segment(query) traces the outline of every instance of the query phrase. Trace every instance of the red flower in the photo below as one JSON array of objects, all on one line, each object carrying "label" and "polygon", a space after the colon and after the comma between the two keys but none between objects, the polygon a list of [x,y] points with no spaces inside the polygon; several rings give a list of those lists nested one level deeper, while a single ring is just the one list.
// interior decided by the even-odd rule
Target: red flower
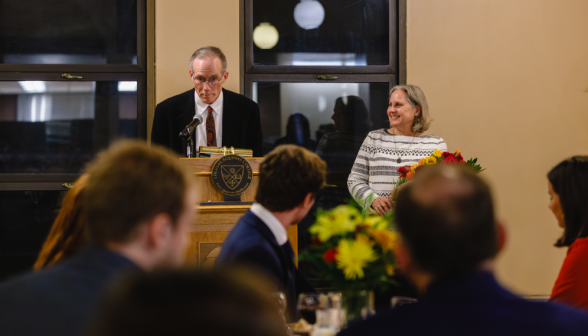
[{"label": "red flower", "polygon": [[452,153],[451,155],[444,158],[443,163],[450,164],[457,164],[458,162],[456,158],[455,158]]},{"label": "red flower", "polygon": [[453,153],[445,152],[443,152],[442,155],[443,159],[442,163],[447,163],[452,164],[457,162],[457,161]]},{"label": "red flower", "polygon": [[396,171],[400,174],[400,177],[405,177],[407,173],[411,171],[411,166],[407,166],[409,165],[401,167]]},{"label": "red flower", "polygon": [[459,162],[464,162],[463,158],[461,154],[457,155],[455,157],[458,163]]},{"label": "red flower", "polygon": [[334,263],[336,255],[338,252],[336,248],[331,248],[326,251],[323,257],[324,260],[328,263]]}]

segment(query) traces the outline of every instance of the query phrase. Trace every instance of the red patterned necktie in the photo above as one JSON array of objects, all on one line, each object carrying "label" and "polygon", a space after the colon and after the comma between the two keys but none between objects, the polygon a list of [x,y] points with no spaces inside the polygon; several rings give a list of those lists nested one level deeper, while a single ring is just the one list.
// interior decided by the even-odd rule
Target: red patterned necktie
[{"label": "red patterned necktie", "polygon": [[214,117],[213,112],[213,110],[209,105],[207,109],[208,114],[206,120],[206,126],[207,142],[207,146],[215,147],[217,146],[216,139],[216,133]]}]

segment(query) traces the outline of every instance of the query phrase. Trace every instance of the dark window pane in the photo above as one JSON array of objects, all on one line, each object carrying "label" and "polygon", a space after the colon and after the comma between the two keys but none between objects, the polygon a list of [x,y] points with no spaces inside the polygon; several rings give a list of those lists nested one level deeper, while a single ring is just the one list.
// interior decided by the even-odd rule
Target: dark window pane
[{"label": "dark window pane", "polygon": [[65,191],[0,191],[0,237],[0,282],[8,277],[31,269],[37,257],[43,243],[59,210]]},{"label": "dark window pane", "polygon": [[[361,144],[368,131],[386,127],[388,119],[386,113],[388,102],[389,83],[297,83],[253,82],[253,98],[260,106],[262,129],[264,140],[264,150],[266,154],[277,145],[285,143],[294,143],[315,151],[324,135],[330,133],[329,138],[339,138],[347,136],[351,142],[340,140],[350,145],[349,161],[355,158],[355,142]],[[348,173],[353,162],[333,162],[329,169],[333,171]],[[334,110],[337,98],[341,98],[338,106],[343,106],[341,113],[335,115]]]},{"label": "dark window pane", "polygon": [[34,81],[1,81],[0,86],[0,173],[78,173],[97,151],[107,146],[112,140],[122,137],[135,138],[137,134],[137,105],[136,82],[98,81],[94,82]]},{"label": "dark window pane", "polygon": [[[265,38],[253,35],[253,62],[257,65],[325,66],[347,66],[388,65],[390,41],[389,28],[389,0],[301,0],[286,0],[282,1],[266,0],[253,0],[253,29],[259,26],[264,29],[256,32],[269,31],[266,22],[275,27],[280,37],[276,45],[266,50],[271,44],[264,46],[263,40],[271,40],[271,35]],[[320,6],[324,11],[324,18],[318,27],[314,28],[320,21]]]},{"label": "dark window pane", "polygon": [[99,1],[83,0],[0,0],[0,63],[11,64],[137,64],[137,1],[129,0],[103,0]]}]

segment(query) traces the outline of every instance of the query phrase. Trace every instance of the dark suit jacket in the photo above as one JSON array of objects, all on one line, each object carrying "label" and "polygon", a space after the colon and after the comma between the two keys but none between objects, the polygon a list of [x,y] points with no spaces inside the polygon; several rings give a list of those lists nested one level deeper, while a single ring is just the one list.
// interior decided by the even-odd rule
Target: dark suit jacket
[{"label": "dark suit jacket", "polygon": [[[228,147],[232,146],[236,148],[252,149],[254,157],[263,157],[261,124],[259,107],[257,103],[242,95],[223,89],[222,145]],[[186,156],[187,141],[180,139],[178,135],[192,120],[195,115],[194,89],[185,92],[167,99],[156,106],[151,137],[151,141],[174,150],[182,156]]]},{"label": "dark suit jacket", "polygon": [[449,282],[432,284],[425,297],[417,303],[404,305],[382,313],[344,329],[339,335],[344,336],[361,335],[515,335],[588,335],[588,315],[564,306],[543,302],[530,302],[516,296],[502,288],[495,280],[492,274],[485,272],[479,272],[467,278]]},{"label": "dark suit jacket", "polygon": [[238,265],[251,266],[263,272],[273,280],[286,295],[288,308],[289,321],[298,321],[296,307],[298,295],[302,292],[314,292],[314,289],[299,272],[294,264],[293,255],[287,255],[277,242],[274,235],[264,222],[249,210],[239,221],[229,234],[224,242],[220,253],[215,262],[215,267]]},{"label": "dark suit jacket", "polygon": [[138,269],[131,261],[120,255],[98,247],[86,247],[79,254],[60,264],[42,271],[25,275],[14,279],[0,285],[0,334],[14,336],[18,335],[35,336],[62,336],[81,335],[104,289],[114,277],[126,271],[137,271]]}]

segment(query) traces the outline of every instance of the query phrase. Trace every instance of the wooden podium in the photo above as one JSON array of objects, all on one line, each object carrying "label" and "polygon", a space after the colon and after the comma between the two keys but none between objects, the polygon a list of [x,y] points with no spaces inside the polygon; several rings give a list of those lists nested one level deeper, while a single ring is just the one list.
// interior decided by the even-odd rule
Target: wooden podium
[{"label": "wooden podium", "polygon": [[[186,158],[180,160],[187,164],[196,175],[197,185],[200,190],[199,204],[195,204],[196,218],[190,229],[190,243],[187,253],[187,263],[201,267],[207,267],[212,266],[221,249],[223,241],[240,218],[251,206],[247,204],[239,205],[204,205],[208,202],[222,202],[225,198],[214,186],[211,179],[211,173],[213,165],[219,158]],[[253,203],[259,180],[259,166],[263,158],[247,158],[253,172],[253,179],[250,186],[241,196],[241,201]],[[291,225],[288,230],[288,236],[296,257],[298,253],[298,246],[297,225]]]}]

